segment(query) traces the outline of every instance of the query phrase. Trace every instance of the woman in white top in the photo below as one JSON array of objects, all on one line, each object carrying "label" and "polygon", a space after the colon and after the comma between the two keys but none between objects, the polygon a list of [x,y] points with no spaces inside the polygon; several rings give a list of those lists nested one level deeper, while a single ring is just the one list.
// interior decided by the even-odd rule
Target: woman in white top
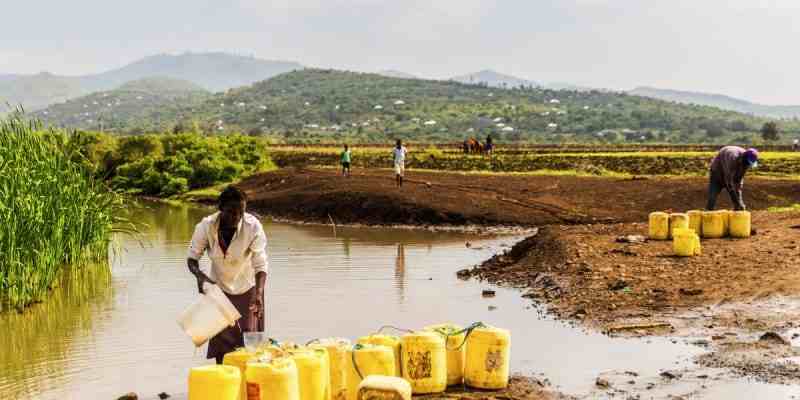
[{"label": "woman in white top", "polygon": [[[264,331],[264,292],[267,274],[267,239],[260,221],[254,216],[245,212],[247,199],[245,193],[235,187],[229,186],[220,195],[218,201],[219,211],[205,218],[196,226],[188,253],[187,263],[190,272],[196,277],[198,290],[202,294],[204,282],[218,285],[235,306],[242,316],[237,325],[225,329],[209,341],[207,358],[214,358],[220,365],[225,354],[243,345],[243,332],[254,331]],[[210,277],[199,268],[199,259],[206,253],[211,261]]]}]

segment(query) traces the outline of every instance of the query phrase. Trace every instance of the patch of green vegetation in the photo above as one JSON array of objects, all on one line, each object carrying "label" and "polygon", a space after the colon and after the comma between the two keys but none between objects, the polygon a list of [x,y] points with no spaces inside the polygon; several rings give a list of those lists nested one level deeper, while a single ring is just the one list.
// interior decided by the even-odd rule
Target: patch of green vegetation
[{"label": "patch of green vegetation", "polygon": [[174,197],[177,200],[193,202],[212,202],[216,201],[223,189],[233,182],[227,182],[209,187],[192,190]]},{"label": "patch of green vegetation", "polygon": [[93,132],[78,132],[70,137],[70,143],[80,150],[75,160],[82,162],[98,176],[107,180],[112,188],[129,194],[168,197],[237,180],[246,175],[275,168],[263,142],[259,139],[240,135],[204,136],[190,133],[115,137],[108,134]]},{"label": "patch of green vegetation", "polygon": [[67,265],[81,265],[91,262],[107,263],[109,243],[113,232],[122,228],[125,221],[118,217],[122,204],[122,198],[109,190],[82,165],[74,161],[77,151],[63,132],[36,133],[36,126],[26,121],[18,114],[14,114],[0,122],[0,222],[0,295],[0,301],[19,309],[33,302],[42,300]]},{"label": "patch of green vegetation", "polygon": [[793,212],[800,211],[800,204],[793,204],[789,206],[773,207],[771,207],[766,210],[769,212],[773,212],[777,213],[786,212]]}]

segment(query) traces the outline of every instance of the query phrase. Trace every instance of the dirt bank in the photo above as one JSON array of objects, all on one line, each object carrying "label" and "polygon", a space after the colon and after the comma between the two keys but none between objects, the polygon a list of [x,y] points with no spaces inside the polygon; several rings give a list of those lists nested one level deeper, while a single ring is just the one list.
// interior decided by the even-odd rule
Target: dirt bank
[{"label": "dirt bank", "polygon": [[[647,223],[628,223],[601,225],[551,226],[542,229],[538,235],[519,243],[506,254],[497,256],[475,268],[461,272],[461,277],[474,277],[496,283],[526,289],[525,297],[542,300],[550,305],[552,311],[563,317],[578,319],[612,331],[619,330],[618,322],[638,320],[643,325],[667,322],[673,327],[686,325],[671,320],[682,311],[704,306],[719,306],[733,302],[752,301],[777,296],[800,295],[800,213],[778,213],[758,212],[753,214],[753,223],[759,233],[750,239],[730,239],[702,240],[703,254],[697,257],[681,258],[672,255],[671,241],[649,241],[645,243],[622,243],[617,240],[625,235],[646,235]],[[717,325],[742,325],[744,321],[720,318]],[[775,328],[774,323],[755,324],[751,319],[748,324],[762,328]]]},{"label": "dirt bank", "polygon": [[[702,178],[644,178],[623,179],[567,176],[493,175],[409,171],[403,189],[396,189],[391,170],[356,170],[351,178],[343,178],[331,169],[285,169],[250,177],[239,184],[250,194],[250,207],[266,215],[303,221],[370,224],[375,225],[405,224],[412,225],[497,225],[538,226],[556,224],[575,224],[644,221],[649,211],[668,209],[683,210],[702,207],[705,201],[706,180]],[[752,178],[747,181],[746,201],[751,208],[756,209],[800,203],[800,186],[797,181]],[[729,206],[728,199],[721,195],[720,206]]]}]

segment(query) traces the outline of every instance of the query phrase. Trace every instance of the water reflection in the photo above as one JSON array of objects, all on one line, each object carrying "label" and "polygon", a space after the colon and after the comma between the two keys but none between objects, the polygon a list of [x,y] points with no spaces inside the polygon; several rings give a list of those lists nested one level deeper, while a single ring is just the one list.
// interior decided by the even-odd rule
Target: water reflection
[{"label": "water reflection", "polygon": [[404,304],[405,296],[405,247],[403,243],[397,243],[397,252],[395,264],[395,285],[397,289],[398,293],[398,299],[400,304]]},{"label": "water reflection", "polygon": [[75,342],[63,339],[72,337],[78,332],[92,331],[96,323],[92,315],[99,309],[114,309],[112,300],[113,291],[109,284],[111,277],[109,265],[91,265],[66,271],[59,280],[58,285],[51,293],[47,301],[29,307],[22,313],[12,311],[0,314],[0,379],[0,393],[12,393],[11,386],[34,386],[40,381],[42,376],[47,376],[51,385],[57,384],[64,375],[64,371],[82,367],[71,358],[70,353],[75,350]]}]

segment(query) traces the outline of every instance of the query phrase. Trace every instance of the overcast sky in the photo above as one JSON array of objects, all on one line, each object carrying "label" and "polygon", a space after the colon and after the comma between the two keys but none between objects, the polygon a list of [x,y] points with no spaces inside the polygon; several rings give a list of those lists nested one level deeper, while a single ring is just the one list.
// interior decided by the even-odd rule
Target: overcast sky
[{"label": "overcast sky", "polygon": [[45,70],[61,74],[86,74],[119,67],[139,58],[158,53],[224,51],[270,59],[293,60],[305,65],[367,71],[395,69],[425,77],[443,78],[487,68],[541,82],[557,81],[617,89],[645,85],[677,89],[718,92],[769,104],[800,104],[800,22],[800,1],[796,0],[275,0],[70,0],[25,0],[2,5],[4,18],[0,26],[0,73],[31,73]]}]

